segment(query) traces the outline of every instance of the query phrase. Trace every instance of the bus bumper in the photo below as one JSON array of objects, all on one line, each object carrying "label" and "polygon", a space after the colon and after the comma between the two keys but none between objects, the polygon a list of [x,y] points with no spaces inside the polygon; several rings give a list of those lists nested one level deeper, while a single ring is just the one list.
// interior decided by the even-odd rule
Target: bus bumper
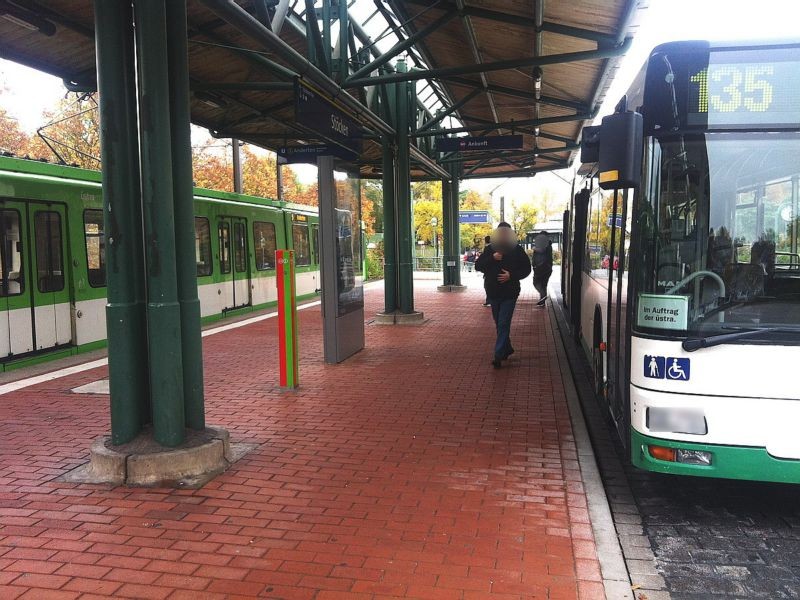
[{"label": "bus bumper", "polygon": [[[645,470],[670,474],[761,481],[792,483],[800,483],[800,460],[780,459],[771,456],[765,448],[692,443],[688,442],[662,439],[645,435],[631,428],[631,458],[634,465]],[[651,446],[668,449],[697,451],[711,453],[711,465],[688,464],[655,458],[650,450]]]}]

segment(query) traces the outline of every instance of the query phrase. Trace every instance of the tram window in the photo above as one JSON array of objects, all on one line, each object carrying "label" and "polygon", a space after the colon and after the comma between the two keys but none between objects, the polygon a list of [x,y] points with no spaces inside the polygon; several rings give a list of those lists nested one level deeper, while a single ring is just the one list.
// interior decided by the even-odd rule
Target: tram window
[{"label": "tram window", "polygon": [[25,289],[23,266],[23,246],[21,237],[20,220],[19,212],[15,210],[0,210],[0,220],[2,220],[2,227],[0,231],[2,242],[0,246],[0,279],[2,283],[0,287],[0,296],[5,297],[19,295],[23,293]]},{"label": "tram window", "polygon": [[320,257],[319,250],[319,226],[313,223],[311,226],[313,246],[312,250],[313,264],[320,265],[319,258]]},{"label": "tram window", "polygon": [[224,274],[231,272],[230,250],[230,231],[228,223],[222,222],[218,225],[219,243],[219,260],[221,272]]},{"label": "tram window", "polygon": [[275,268],[275,253],[277,248],[275,226],[273,223],[265,222],[253,222],[253,233],[255,248],[255,253],[256,269],[260,271],[267,270]]},{"label": "tram window", "polygon": [[210,227],[208,219],[204,217],[195,217],[195,242],[196,262],[197,276],[199,277],[212,275],[213,269]]},{"label": "tram window", "polygon": [[245,272],[247,263],[247,245],[245,224],[242,222],[237,222],[233,224],[234,244],[234,267],[237,272]]},{"label": "tram window", "polygon": [[292,228],[293,240],[293,247],[295,254],[295,262],[296,266],[307,266],[311,264],[309,236],[308,225],[293,224]]},{"label": "tram window", "polygon": [[84,211],[84,223],[85,243],[87,258],[87,264],[88,282],[91,287],[104,287],[106,283],[105,247],[103,213],[102,210],[91,209]]},{"label": "tram window", "polygon": [[51,211],[40,211],[35,213],[34,220],[34,231],[36,247],[37,281],[38,290],[43,293],[60,291],[64,289],[65,281],[63,266],[61,222],[61,217],[59,213]]}]

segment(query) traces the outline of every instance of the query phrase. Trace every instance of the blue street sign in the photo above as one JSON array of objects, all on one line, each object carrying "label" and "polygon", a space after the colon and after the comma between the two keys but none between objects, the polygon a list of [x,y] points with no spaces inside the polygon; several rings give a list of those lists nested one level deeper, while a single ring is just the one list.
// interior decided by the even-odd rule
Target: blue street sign
[{"label": "blue street sign", "polygon": [[607,219],[607,226],[612,227],[610,226],[614,226],[617,228],[622,228],[622,215],[616,214],[618,215],[609,215]]},{"label": "blue street sign", "polygon": [[436,138],[436,150],[439,152],[458,152],[471,151],[494,150],[519,149],[523,147],[523,135],[496,135],[494,136],[443,138]]},{"label": "blue street sign", "polygon": [[363,133],[360,124],[328,100],[324,98],[298,80],[295,81],[295,117],[297,122],[330,139],[342,144],[358,155],[361,150],[361,140]]},{"label": "blue street sign", "polygon": [[658,379],[663,379],[677,381],[689,381],[691,374],[691,366],[689,358],[666,357],[662,356],[645,355],[643,363],[644,373],[644,377]]},{"label": "blue street sign", "polygon": [[316,164],[318,156],[322,156],[331,155],[346,161],[354,161],[358,158],[357,154],[337,145],[319,144],[321,145],[314,145],[283,147],[278,148],[278,164],[285,164],[305,163]]},{"label": "blue street sign", "polygon": [[489,213],[488,211],[459,211],[459,223],[466,224],[482,224],[490,222]]}]

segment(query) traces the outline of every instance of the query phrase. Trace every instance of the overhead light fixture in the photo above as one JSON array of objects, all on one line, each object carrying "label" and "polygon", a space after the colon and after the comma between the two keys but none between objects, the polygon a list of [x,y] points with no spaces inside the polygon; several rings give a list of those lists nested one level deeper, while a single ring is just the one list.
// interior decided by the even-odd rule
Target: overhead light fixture
[{"label": "overhead light fixture", "polygon": [[225,108],[226,104],[223,99],[213,94],[205,92],[195,92],[194,95],[197,100],[209,107],[216,109],[220,109]]},{"label": "overhead light fixture", "polygon": [[53,36],[56,32],[56,26],[51,22],[43,18],[36,13],[15,5],[3,0],[0,0],[0,12],[2,17],[6,20],[18,26],[31,31],[37,31],[49,37]]},{"label": "overhead light fixture", "polygon": [[537,101],[541,98],[542,83],[543,71],[541,67],[537,66],[532,69],[532,75],[534,86],[534,90]]}]

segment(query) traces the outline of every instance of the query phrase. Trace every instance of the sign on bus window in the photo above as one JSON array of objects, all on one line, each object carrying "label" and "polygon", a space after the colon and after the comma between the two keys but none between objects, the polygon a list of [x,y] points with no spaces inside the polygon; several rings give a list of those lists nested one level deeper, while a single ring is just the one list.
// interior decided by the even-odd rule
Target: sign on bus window
[{"label": "sign on bus window", "polygon": [[639,294],[637,320],[638,326],[657,329],[684,330],[688,329],[689,297],[680,295]]}]

